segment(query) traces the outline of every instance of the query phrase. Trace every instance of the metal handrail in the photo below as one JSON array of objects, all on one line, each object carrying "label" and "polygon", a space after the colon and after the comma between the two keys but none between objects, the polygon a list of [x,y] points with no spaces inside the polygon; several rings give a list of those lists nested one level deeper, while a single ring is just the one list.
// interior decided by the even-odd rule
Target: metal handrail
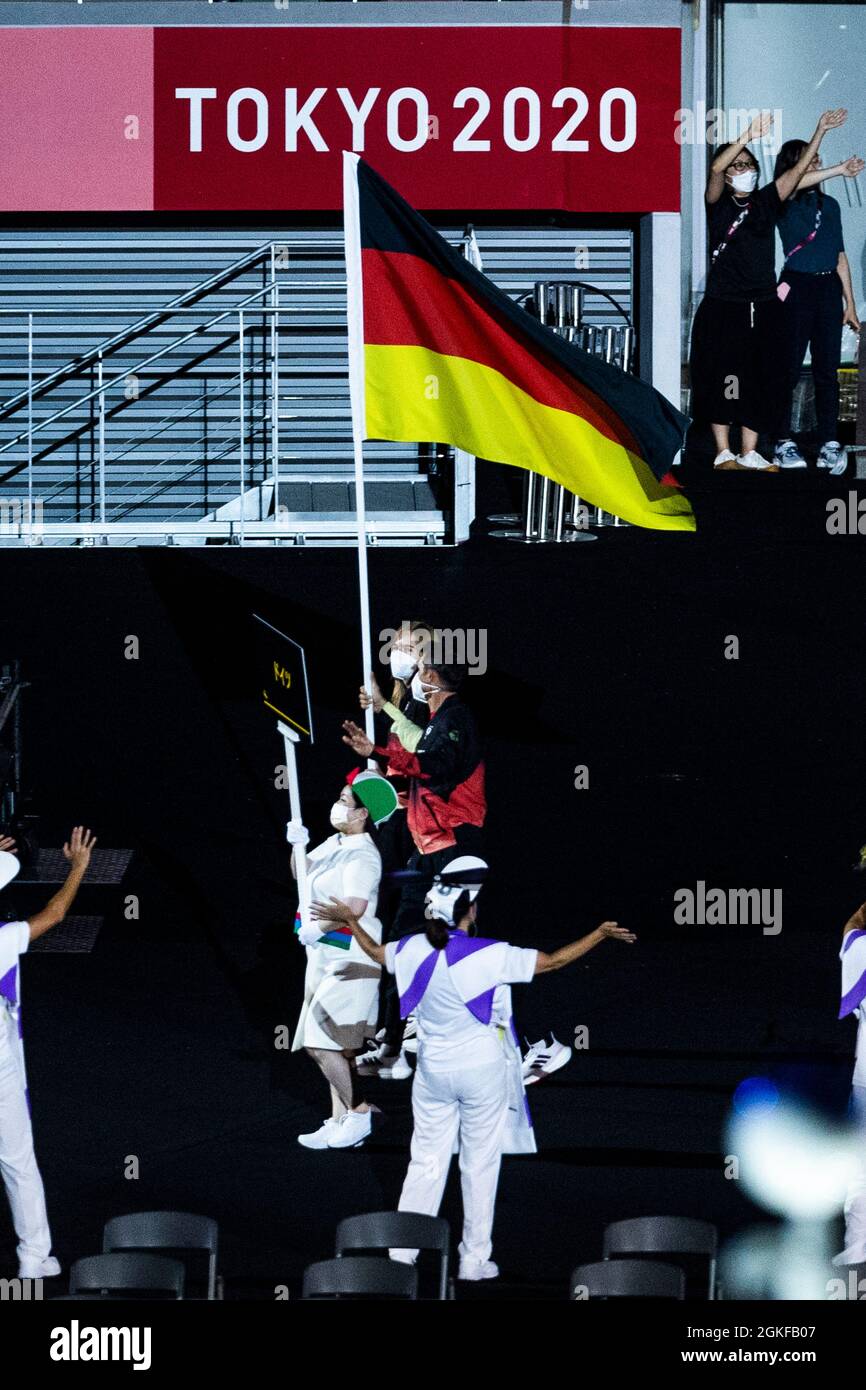
[{"label": "metal handrail", "polygon": [[[112,378],[112,382],[126,379],[137,374],[157,360],[195,338],[210,330],[224,319],[241,312],[255,300],[272,291],[274,282],[269,282],[262,289],[255,292],[207,322],[199,325],[190,332]],[[29,439],[48,425],[97,398],[103,396],[108,388],[103,383],[53,414],[45,417],[37,425],[32,426],[4,444],[0,446],[1,455],[25,439]],[[0,422],[8,417],[10,410],[0,410]],[[179,372],[168,374],[165,380],[172,380]],[[35,390],[32,397],[25,393],[25,400],[35,398]],[[254,308],[253,313],[268,312]]]},{"label": "metal handrail", "polygon": [[[177,297],[162,309],[153,312],[92,349],[81,358],[73,359],[28,390],[23,391],[6,403],[0,412],[0,419],[5,419],[25,403],[46,394],[52,386],[75,375],[117,351],[122,347],[172,317],[176,312],[195,305],[196,301],[233,280],[252,266],[272,255],[272,248],[288,243],[273,241],[264,244],[208,279]],[[41,312],[37,309],[25,312]],[[56,314],[56,310],[45,310]]]},{"label": "metal handrail", "polygon": [[[148,433],[135,439],[124,449],[106,459],[106,463],[110,465],[117,462],[136,450],[146,441],[156,438],[173,424],[184,417],[185,412],[191,415],[200,407],[200,400],[195,400],[170,415],[164,416],[157,427]],[[70,479],[61,483],[44,497],[44,504],[54,501],[70,488],[75,487],[75,479]],[[225,386],[207,399],[217,400],[231,392],[234,388],[238,379],[237,373]],[[192,447],[206,441],[206,436],[202,435],[195,441]],[[156,470],[163,467],[169,460],[164,460],[155,465]]]}]

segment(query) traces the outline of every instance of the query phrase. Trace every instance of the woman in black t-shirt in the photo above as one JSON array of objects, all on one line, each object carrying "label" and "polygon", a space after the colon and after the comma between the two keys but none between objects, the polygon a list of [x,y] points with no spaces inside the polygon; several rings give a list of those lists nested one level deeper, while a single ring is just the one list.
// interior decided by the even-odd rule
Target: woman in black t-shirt
[{"label": "woman in black t-shirt", "polygon": [[[780,304],[776,291],[774,231],[786,199],[795,191],[827,131],[843,124],[848,112],[840,109],[824,112],[798,163],[763,188],[757,189],[759,166],[747,142],[767,135],[773,124],[769,113],[756,117],[741,138],[719,150],[712,161],[706,193],[710,264],[705,293],[694,319],[691,348],[691,412],[696,421],[711,424],[716,446],[715,468],[778,469],[756,451],[759,432],[776,434],[783,388],[779,316]],[[730,450],[730,425],[740,426],[741,444],[739,457]]]}]

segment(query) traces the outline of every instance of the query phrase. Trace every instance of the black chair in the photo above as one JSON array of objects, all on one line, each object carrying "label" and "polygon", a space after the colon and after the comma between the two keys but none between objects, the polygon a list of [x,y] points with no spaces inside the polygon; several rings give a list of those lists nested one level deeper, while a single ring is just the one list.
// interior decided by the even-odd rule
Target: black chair
[{"label": "black chair", "polygon": [[716,1273],[718,1242],[718,1231],[712,1223],[685,1217],[653,1216],[623,1220],[608,1225],[604,1233],[603,1258],[642,1257],[688,1257],[676,1259],[686,1273],[686,1297],[714,1300],[716,1296]]},{"label": "black chair", "polygon": [[335,1252],[338,1257],[359,1251],[386,1251],[392,1248],[404,1248],[435,1252],[438,1256],[438,1299],[445,1300],[453,1297],[453,1285],[449,1281],[450,1235],[449,1223],[443,1218],[411,1212],[374,1212],[346,1218],[337,1227]]},{"label": "black chair", "polygon": [[217,1273],[218,1223],[211,1218],[182,1212],[166,1211],[134,1213],[114,1218],[106,1223],[103,1234],[103,1253],[157,1250],[185,1255],[194,1252],[201,1252],[207,1255],[207,1300],[217,1299],[218,1279]]},{"label": "black chair", "polygon": [[570,1285],[570,1301],[578,1301],[608,1298],[640,1298],[684,1300],[685,1290],[685,1276],[680,1268],[665,1263],[643,1260],[614,1259],[578,1266],[572,1274]]},{"label": "black chair", "polygon": [[310,1265],[304,1272],[302,1295],[303,1300],[334,1298],[355,1299],[390,1299],[417,1300],[418,1273],[413,1266],[375,1256],[369,1257],[358,1256],[350,1258],[339,1258]]},{"label": "black chair", "polygon": [[87,1257],[76,1261],[70,1271],[70,1295],[94,1293],[109,1296],[135,1293],[144,1298],[182,1299],[184,1294],[185,1271],[182,1262],[161,1256],[132,1252],[122,1252]]}]

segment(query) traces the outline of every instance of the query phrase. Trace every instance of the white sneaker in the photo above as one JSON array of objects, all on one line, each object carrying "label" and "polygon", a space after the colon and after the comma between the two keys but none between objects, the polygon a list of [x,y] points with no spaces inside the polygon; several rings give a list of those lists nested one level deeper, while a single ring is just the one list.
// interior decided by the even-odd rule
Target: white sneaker
[{"label": "white sneaker", "polygon": [[571,1048],[558,1042],[552,1034],[550,1045],[543,1039],[530,1046],[523,1060],[522,1073],[525,1086],[531,1085],[559,1070],[567,1064],[572,1054]]},{"label": "white sneaker", "polygon": [[757,470],[765,470],[778,471],[778,465],[770,462],[755,450],[750,450],[745,454],[737,455],[737,461],[741,467]]},{"label": "white sneaker", "polygon": [[847,468],[847,453],[845,448],[836,440],[826,442],[822,447],[817,458],[817,467],[828,469],[832,476],[841,476]]},{"label": "white sneaker", "polygon": [[371,1076],[380,1075],[384,1067],[390,1067],[395,1059],[395,1054],[392,1048],[384,1042],[379,1043],[375,1042],[364,1052],[358,1056],[356,1063],[356,1069],[361,1076]]},{"label": "white sneaker", "polygon": [[370,1137],[372,1128],[371,1112],[348,1111],[341,1118],[330,1132],[327,1138],[327,1147],[331,1149],[337,1149],[358,1147]]},{"label": "white sneaker", "polygon": [[736,457],[730,449],[723,449],[716,457],[714,461],[713,467],[717,469],[729,469],[738,467]]},{"label": "white sneaker", "polygon": [[322,1150],[329,1147],[328,1141],[332,1131],[338,1126],[339,1122],[332,1118],[327,1118],[316,1132],[298,1135],[298,1143],[305,1148],[317,1150]]},{"label": "white sneaker", "polygon": [[806,461],[794,440],[789,438],[779,442],[775,448],[773,461],[781,468],[787,468],[799,469],[807,467]]},{"label": "white sneaker", "polygon": [[497,1278],[499,1274],[498,1266],[492,1261],[465,1260],[461,1259],[459,1267],[458,1278],[463,1281],[478,1281]]},{"label": "white sneaker", "polygon": [[50,1256],[40,1262],[32,1263],[24,1262],[19,1265],[18,1278],[32,1280],[57,1277],[61,1271],[61,1267],[56,1257]]},{"label": "white sneaker", "polygon": [[383,1080],[402,1081],[412,1077],[413,1071],[408,1059],[406,1052],[401,1050],[400,1054],[391,1066],[387,1066],[381,1070],[380,1075]]},{"label": "white sneaker", "polygon": [[417,1054],[418,1045],[417,1028],[417,1020],[414,1014],[410,1014],[406,1020],[404,1029],[402,1049],[403,1053],[410,1053]]}]

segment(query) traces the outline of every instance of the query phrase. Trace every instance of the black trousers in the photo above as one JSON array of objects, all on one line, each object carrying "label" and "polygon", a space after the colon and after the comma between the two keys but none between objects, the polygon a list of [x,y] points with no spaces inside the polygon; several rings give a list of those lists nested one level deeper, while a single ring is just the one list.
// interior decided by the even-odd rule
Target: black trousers
[{"label": "black trousers", "polygon": [[781,321],[785,347],[786,375],[781,429],[783,435],[790,431],[793,397],[807,350],[811,347],[811,369],[814,382],[817,425],[817,439],[819,446],[838,438],[839,387],[838,370],[840,364],[843,296],[841,280],[835,271],[829,274],[803,273],[787,270],[782,272],[779,283],[788,283],[790,289],[782,305]]},{"label": "black trousers", "polygon": [[[423,930],[425,925],[424,908],[426,895],[432,885],[434,876],[441,871],[453,860],[466,854],[481,857],[482,832],[479,827],[464,825],[455,828],[455,845],[424,856],[416,848],[409,859],[407,867],[420,873],[422,877],[408,881],[404,886],[396,913],[385,935],[385,941],[394,941]],[[385,1040],[394,1051],[400,1047],[403,1029],[395,977],[383,971],[380,1004],[380,1027],[385,1030]]]},{"label": "black trousers", "polygon": [[752,301],[728,301],[706,295],[697,309],[692,330],[690,357],[691,413],[696,422],[736,425],[775,437],[779,424],[786,363],[782,353],[781,304],[777,297]]}]

